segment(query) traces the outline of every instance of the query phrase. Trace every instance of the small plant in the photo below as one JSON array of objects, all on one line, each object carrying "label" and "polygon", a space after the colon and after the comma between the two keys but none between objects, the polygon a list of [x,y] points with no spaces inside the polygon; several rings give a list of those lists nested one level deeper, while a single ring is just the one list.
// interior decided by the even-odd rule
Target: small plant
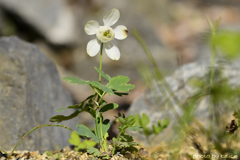
[{"label": "small plant", "polygon": [[[77,125],[76,131],[66,126],[53,124],[46,124],[35,127],[24,135],[19,141],[9,155],[4,151],[0,149],[0,154],[8,156],[11,156],[16,148],[25,137],[36,129],[49,126],[61,127],[73,131],[69,140],[69,143],[75,146],[75,151],[86,150],[94,160],[93,156],[108,159],[113,155],[129,151],[133,153],[138,150],[134,147],[139,143],[134,142],[132,137],[125,132],[128,129],[132,131],[140,130],[142,128],[136,123],[135,114],[125,118],[125,115],[118,114],[117,120],[120,124],[119,128],[119,135],[115,138],[109,141],[107,140],[108,136],[108,131],[110,127],[110,119],[104,119],[102,114],[110,110],[118,108],[118,104],[114,103],[107,103],[104,99],[105,94],[116,95],[121,97],[130,93],[128,92],[136,86],[127,83],[131,80],[128,77],[119,75],[115,77],[111,77],[103,72],[102,67],[102,59],[103,47],[107,55],[107,56],[113,60],[120,60],[120,52],[117,46],[116,46],[110,42],[115,38],[121,40],[125,39],[128,35],[128,31],[126,27],[121,24],[113,29],[111,26],[115,24],[121,16],[117,9],[113,9],[103,17],[104,26],[100,26],[97,21],[91,20],[85,26],[85,32],[89,35],[96,35],[95,39],[89,41],[87,45],[87,54],[92,57],[96,55],[100,50],[100,68],[94,67],[99,74],[99,81],[92,81],[84,80],[72,77],[61,78],[73,84],[89,85],[93,90],[95,92],[79,104],[77,104],[64,108],[57,109],[56,112],[63,111],[67,109],[74,110],[73,113],[68,116],[61,115],[57,115],[51,118],[50,121],[59,123],[77,117],[82,112],[87,112],[93,117],[95,124],[93,131],[82,124]],[[105,85],[100,82],[102,77],[106,79],[107,83]],[[60,159],[60,153],[54,155],[55,159]],[[52,155],[51,151],[45,153]],[[85,139],[82,142],[81,138]]]},{"label": "small plant", "polygon": [[138,115],[137,117],[136,115],[136,120],[138,124],[142,127],[142,129],[140,133],[142,133],[146,138],[149,146],[151,146],[153,141],[154,141],[158,134],[160,134],[163,130],[164,129],[168,126],[169,122],[168,119],[164,119],[163,121],[160,120],[159,119],[157,124],[153,124],[151,129],[148,125],[150,121],[149,117],[144,113],[143,112],[142,116]]},{"label": "small plant", "polygon": [[[103,48],[105,48],[105,51],[109,58],[113,60],[119,60],[120,56],[120,52],[118,48],[110,42],[115,38],[121,40],[126,38],[128,32],[126,27],[122,25],[117,26],[116,28],[112,29],[111,26],[115,24],[121,15],[117,9],[113,9],[103,18],[104,26],[100,26],[97,21],[92,20],[88,22],[85,26],[85,32],[89,35],[96,35],[96,38],[88,42],[87,47],[87,52],[89,56],[94,57],[100,50],[100,68],[94,67],[99,74],[99,81],[89,81],[76,78],[72,77],[66,77],[62,79],[74,84],[78,84],[87,85],[91,87],[95,93],[86,98],[84,101],[79,104],[56,110],[56,112],[65,111],[63,110],[70,109],[75,110],[71,115],[67,116],[61,115],[57,115],[51,118],[50,121],[59,123],[63,121],[69,120],[77,116],[82,112],[87,112],[94,118],[95,122],[95,126],[93,131],[84,125],[82,124],[77,125],[77,129],[76,132],[72,132],[69,142],[75,146],[76,146],[75,150],[83,149],[87,149],[87,152],[97,157],[101,156],[108,159],[110,155],[114,155],[118,151],[123,149],[128,150],[134,148],[134,146],[138,145],[137,143],[133,142],[133,138],[125,133],[126,129],[135,130],[139,130],[140,126],[136,125],[134,115],[127,117],[118,115],[117,120],[120,124],[118,137],[112,139],[112,142],[107,141],[108,135],[108,131],[110,127],[110,123],[109,119],[104,119],[102,114],[107,111],[118,108],[118,104],[114,103],[108,103],[103,99],[106,94],[119,96],[128,95],[130,90],[134,88],[135,86],[131,84],[128,84],[129,78],[125,76],[121,76],[111,77],[103,72],[102,67],[102,56]],[[92,139],[94,141],[84,140],[82,143],[79,136]],[[101,77],[106,78],[107,84],[103,85],[101,82]],[[95,144],[99,144],[100,148],[94,148]]]}]

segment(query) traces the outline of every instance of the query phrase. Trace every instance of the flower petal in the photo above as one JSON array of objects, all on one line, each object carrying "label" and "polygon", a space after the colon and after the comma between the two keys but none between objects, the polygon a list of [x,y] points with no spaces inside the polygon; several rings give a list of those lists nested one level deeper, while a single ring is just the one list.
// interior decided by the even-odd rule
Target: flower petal
[{"label": "flower petal", "polygon": [[97,33],[99,26],[98,22],[94,20],[90,20],[92,21],[87,22],[84,29],[85,29],[85,32],[89,35],[93,35]]},{"label": "flower petal", "polygon": [[125,39],[128,35],[128,31],[126,27],[122,25],[117,26],[114,30],[115,34],[115,38],[119,40],[121,40]]},{"label": "flower petal", "polygon": [[99,52],[101,44],[97,39],[92,39],[94,40],[89,41],[87,45],[87,54],[92,57],[94,56]]},{"label": "flower petal", "polygon": [[118,20],[120,17],[120,13],[118,9],[113,9],[105,15],[103,19],[104,25],[107,26],[111,26],[115,24]]},{"label": "flower petal", "polygon": [[117,46],[113,45],[111,42],[107,42],[106,44],[105,42],[105,51],[109,58],[111,58],[113,60],[119,60],[120,58],[120,52]]}]

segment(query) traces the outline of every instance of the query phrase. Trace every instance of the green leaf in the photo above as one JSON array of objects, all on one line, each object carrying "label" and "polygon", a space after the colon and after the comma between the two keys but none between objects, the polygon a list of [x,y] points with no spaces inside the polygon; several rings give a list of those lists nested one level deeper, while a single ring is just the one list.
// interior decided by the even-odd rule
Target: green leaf
[{"label": "green leaf", "polygon": [[85,102],[90,99],[94,97],[94,95],[92,95],[88,97],[83,101],[79,104],[72,105],[66,108],[61,108],[54,111],[58,112],[63,111],[67,109],[82,109]]},{"label": "green leaf", "polygon": [[141,119],[141,123],[142,127],[146,127],[150,121],[149,117],[144,113],[143,112]]},{"label": "green leaf", "polygon": [[69,143],[75,146],[78,146],[81,142],[81,140],[78,134],[74,131],[75,132],[72,132],[70,136],[72,138],[69,139]]},{"label": "green leaf", "polygon": [[126,120],[125,122],[124,118],[120,117],[118,117],[117,122],[119,122],[123,124],[125,124]]},{"label": "green leaf", "polygon": [[121,97],[124,95],[129,95],[129,92],[115,92],[114,90],[114,94]]},{"label": "green leaf", "polygon": [[45,154],[49,156],[53,156],[53,153],[49,151],[46,151]]},{"label": "green leaf", "polygon": [[164,119],[162,123],[162,127],[165,128],[168,126],[169,122],[169,120],[168,119]]},{"label": "green leaf", "polygon": [[144,127],[146,128],[143,128],[143,131],[146,136],[148,136],[152,134],[152,130],[148,127]]},{"label": "green leaf", "polygon": [[109,81],[111,80],[111,77],[103,72],[102,70],[96,67],[94,67],[103,77]]},{"label": "green leaf", "polygon": [[[107,132],[110,127],[110,123],[109,119],[105,119],[102,123],[102,135],[104,136]],[[101,138],[100,135],[101,135],[100,124],[100,120],[99,120],[97,125],[97,129],[99,130],[95,131],[98,133],[99,137],[100,138]]]},{"label": "green leaf", "polygon": [[105,92],[110,94],[111,95],[115,94],[114,93],[110,87],[106,86],[103,85],[98,82],[94,81],[91,81],[90,84],[95,87]]},{"label": "green leaf", "polygon": [[87,81],[73,77],[64,77],[66,78],[62,78],[62,80],[66,80],[68,82],[72,84],[80,84],[89,85],[89,83],[91,82]]},{"label": "green leaf", "polygon": [[86,147],[88,146],[84,143],[79,143],[77,147],[77,150],[84,149],[88,148]]},{"label": "green leaf", "polygon": [[95,141],[90,141],[85,139],[83,142],[85,144],[86,144],[87,147],[93,147],[97,144],[96,143]]},{"label": "green leaf", "polygon": [[52,122],[56,122],[60,123],[60,122],[68,120],[74,118],[84,110],[78,110],[76,111],[75,112],[68,116],[61,115],[57,115],[53,117],[50,118],[51,123]]},{"label": "green leaf", "polygon": [[83,136],[85,136],[89,138],[93,138],[93,140],[97,143],[99,143],[99,139],[98,138],[89,128],[84,125],[80,124],[82,125],[77,125],[78,130],[77,128],[77,134]]},{"label": "green leaf", "polygon": [[140,126],[135,126],[131,127],[128,127],[129,130],[134,131],[138,131],[142,129],[142,127]]},{"label": "green leaf", "polygon": [[59,108],[61,109],[56,109],[55,112],[58,112],[63,111],[69,108]]},{"label": "green leaf", "polygon": [[124,148],[129,147],[130,147],[129,143],[127,142],[119,142],[120,147],[126,147]]},{"label": "green leaf", "polygon": [[102,107],[102,108],[98,111],[102,113],[110,110],[118,108],[118,104],[114,103],[109,103],[111,104],[108,104]]},{"label": "green leaf", "polygon": [[124,141],[126,142],[130,142],[134,141],[132,136],[129,135],[125,133],[123,134],[122,134],[120,138]]},{"label": "green leaf", "polygon": [[134,88],[135,86],[131,84],[127,84],[130,80],[129,78],[125,76],[119,76],[121,75],[114,77],[109,81],[109,88],[113,89],[117,91],[124,92],[126,92]]},{"label": "green leaf", "polygon": [[56,109],[55,112],[58,112],[63,111],[67,109],[79,109],[79,107],[80,109],[79,104],[75,104],[75,105],[70,106],[66,108],[64,108]]},{"label": "green leaf", "polygon": [[99,150],[93,147],[89,147],[87,150],[87,151],[89,154],[93,154],[94,156],[99,157],[101,154]]},{"label": "green leaf", "polygon": [[160,127],[157,127],[154,123],[152,127],[153,127],[154,134],[156,134],[156,135],[160,133],[163,129],[160,125]]},{"label": "green leaf", "polygon": [[216,34],[216,44],[217,46],[227,58],[232,59],[238,58],[240,55],[240,43],[239,45],[240,38],[240,32],[238,31],[221,31]]}]

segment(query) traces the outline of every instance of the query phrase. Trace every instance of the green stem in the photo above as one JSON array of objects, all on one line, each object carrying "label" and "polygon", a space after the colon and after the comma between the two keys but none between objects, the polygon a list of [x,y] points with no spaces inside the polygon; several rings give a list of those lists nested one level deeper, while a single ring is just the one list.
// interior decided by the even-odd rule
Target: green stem
[{"label": "green stem", "polygon": [[[103,47],[103,43],[101,44],[100,55],[100,70],[102,70],[102,53]],[[99,83],[101,83],[101,74],[99,72]]]},{"label": "green stem", "polygon": [[98,134],[98,114],[96,109],[95,116],[96,114],[95,121],[95,132],[96,136],[100,139],[99,135]]},{"label": "green stem", "polygon": [[[103,117],[101,112],[100,114],[100,134],[102,143],[104,147],[103,149],[106,153],[107,151],[107,149],[105,145],[106,141],[102,132],[102,123]],[[107,92],[102,92],[104,93],[100,96],[101,98],[99,104],[99,105],[100,110],[103,106],[103,98],[106,93]]]},{"label": "green stem", "polygon": [[91,85],[90,84],[91,87],[96,93],[97,94],[101,97],[101,93],[98,92],[96,88],[95,88]]},{"label": "green stem", "polygon": [[[213,84],[214,74],[214,66],[216,51],[216,46],[215,42],[216,37],[216,33],[218,25],[219,21],[220,23],[220,19],[216,22],[215,23],[215,24],[212,23],[210,19],[208,19],[208,22],[210,26],[211,30],[211,39],[212,37],[211,44],[211,58],[210,67],[210,71],[209,84],[211,88]],[[214,112],[214,106],[213,101],[212,103],[210,99],[209,109],[211,122],[210,124],[209,122],[209,129],[211,134],[212,132],[212,127],[215,125],[213,124],[214,118],[213,116]],[[212,99],[211,95],[210,98]]]},{"label": "green stem", "polygon": [[41,125],[33,128],[33,129],[28,132],[22,137],[21,138],[18,142],[14,148],[11,152],[10,155],[12,155],[12,154],[17,147],[24,138],[29,134],[35,130],[43,127],[52,126],[60,127],[71,130],[72,131],[76,131],[68,127],[61,125],[47,124],[44,125]]},{"label": "green stem", "polygon": [[[164,77],[164,76],[160,70],[158,68],[157,62],[155,60],[150,51],[146,45],[146,44],[140,35],[137,31],[138,30],[133,30],[132,32],[135,37],[139,43],[142,47],[148,58],[152,65],[154,69],[154,74],[155,78],[159,81],[162,81],[164,87],[158,85],[161,92],[164,96],[165,98],[166,96],[166,101],[172,102],[171,101],[170,98],[171,96],[178,105],[179,106],[181,106],[181,104],[177,97],[176,99],[175,93],[174,93]],[[169,108],[170,107],[172,108],[170,108],[173,112],[173,113],[177,119],[181,120],[180,117],[179,113],[176,110],[173,104],[171,102]],[[170,95],[167,94],[169,93]],[[156,102],[158,102],[157,100]]]},{"label": "green stem", "polygon": [[[124,133],[126,129],[123,129],[123,131],[122,129],[117,137],[117,140],[116,141],[119,141],[119,139],[122,133]],[[116,147],[116,143],[114,140],[114,147],[112,151],[112,155],[116,154],[115,153]]]},{"label": "green stem", "polygon": [[210,86],[211,86],[213,82],[214,72],[214,66],[216,51],[215,38],[216,34],[214,30],[212,32],[212,39],[211,50],[212,54],[211,52],[211,57],[210,72]]},{"label": "green stem", "polygon": [[102,147],[102,150],[103,148],[104,152],[107,152],[107,149],[105,143],[106,145],[106,139],[105,139],[103,134],[102,131],[102,121],[103,117],[101,112],[100,115],[100,133],[101,139],[100,139]]},{"label": "green stem", "polygon": [[0,151],[6,154],[7,154],[7,152],[1,149],[0,150]]},{"label": "green stem", "polygon": [[[98,118],[99,116],[100,120],[100,135],[98,135],[99,138],[101,142],[100,143],[102,149],[106,152],[107,150],[104,146],[105,141],[106,141],[103,136],[104,136],[102,132],[102,120],[103,116],[102,118],[102,113],[98,114],[100,113],[96,114],[99,115],[95,118]],[[100,70],[102,70],[102,55],[103,47],[103,43],[101,44],[100,55]],[[103,97],[105,95],[105,91],[101,96],[101,94],[97,92],[100,97],[100,102],[99,104],[100,108],[102,107]],[[99,73],[99,83],[101,83],[101,73]],[[96,122],[96,133],[98,130],[97,126],[98,122],[99,121],[95,120]]]}]

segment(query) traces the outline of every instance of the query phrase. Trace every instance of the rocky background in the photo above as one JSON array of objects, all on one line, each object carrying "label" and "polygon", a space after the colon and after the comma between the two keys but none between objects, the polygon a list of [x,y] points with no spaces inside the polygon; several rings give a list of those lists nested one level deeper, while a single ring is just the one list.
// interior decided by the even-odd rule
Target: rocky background
[{"label": "rocky background", "polygon": [[[240,29],[240,2],[233,0],[217,0],[213,1],[205,0],[163,0],[159,1],[155,0],[142,1],[136,0],[61,0],[0,0],[0,37],[6,37],[1,39],[0,52],[1,50],[0,86],[0,92],[1,96],[0,109],[0,125],[2,128],[5,124],[4,134],[15,134],[14,142],[8,143],[7,149],[11,148],[18,138],[18,136],[23,134],[36,125],[44,123],[48,123],[48,119],[55,114],[53,110],[80,102],[93,92],[86,86],[82,86],[72,85],[65,82],[60,83],[60,78],[67,76],[72,76],[81,78],[87,80],[94,80],[98,79],[98,75],[94,68],[99,66],[99,55],[93,58],[89,57],[86,53],[86,45],[93,37],[85,34],[84,27],[87,21],[92,20],[96,20],[103,25],[102,19],[105,14],[113,8],[119,9],[121,16],[116,25],[124,24],[129,29],[129,35],[126,40],[113,42],[119,47],[121,53],[121,57],[119,61],[113,61],[103,54],[103,70],[111,76],[121,75],[128,76],[136,87],[129,96],[121,98],[113,96],[109,96],[105,99],[110,102],[115,102],[120,104],[120,111],[126,111],[129,107],[133,100],[140,96],[144,91],[146,87],[137,71],[137,67],[140,62],[148,62],[147,58],[142,49],[131,33],[132,29],[137,29],[146,42],[159,66],[165,75],[169,75],[177,68],[187,63],[195,61],[209,61],[210,51],[207,42],[207,35],[209,32],[209,27],[206,19],[207,15],[211,20],[216,20],[221,17],[220,28],[227,28],[233,30]],[[23,101],[21,106],[25,106],[28,112],[24,112],[24,108],[20,108],[23,113],[18,112],[15,121],[7,119],[15,114],[14,112],[8,115],[6,109],[13,110],[17,107],[18,99]],[[81,113],[80,120],[76,120],[73,124],[79,121],[91,126],[92,122],[88,120],[88,115]],[[113,119],[117,111],[105,114],[107,118]],[[43,150],[49,149],[45,146],[41,147],[40,141],[39,146],[35,148],[28,147],[33,150],[40,148]],[[6,141],[2,140],[3,134],[0,134],[0,144],[7,143],[10,138]],[[53,140],[52,145],[48,145],[52,150],[56,145]],[[52,87],[57,89],[52,92],[47,91]],[[33,104],[37,104],[33,110],[29,109]],[[10,97],[8,93],[15,93],[16,95]],[[15,34],[19,39],[17,37],[5,38]],[[46,101],[41,101],[43,97],[47,97]],[[16,127],[17,123],[25,125]],[[39,133],[40,137],[47,133]],[[29,120],[32,121],[31,125],[27,124]],[[58,142],[63,145],[68,142]],[[47,110],[40,113],[43,108]],[[67,92],[60,86],[63,85]],[[35,46],[26,42],[34,43]],[[11,128],[15,128],[15,130],[8,130]],[[20,91],[16,94],[15,90]],[[45,85],[51,85],[47,88]]]}]

